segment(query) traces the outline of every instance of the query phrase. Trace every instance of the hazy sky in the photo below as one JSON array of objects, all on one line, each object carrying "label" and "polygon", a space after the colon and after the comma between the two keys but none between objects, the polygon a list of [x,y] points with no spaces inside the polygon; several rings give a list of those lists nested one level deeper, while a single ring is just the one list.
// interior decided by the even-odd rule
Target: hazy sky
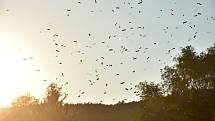
[{"label": "hazy sky", "polygon": [[[29,92],[39,98],[44,97],[45,88],[52,82],[56,82],[64,85],[64,91],[69,94],[67,102],[77,103],[86,102],[93,102],[114,103],[127,98],[127,101],[138,100],[134,93],[134,86],[139,82],[144,80],[157,82],[161,81],[160,76],[160,70],[166,65],[172,65],[172,60],[180,51],[180,47],[184,47],[187,45],[192,45],[199,51],[203,51],[208,47],[215,43],[215,0],[143,0],[143,2],[136,0],[97,0],[97,4],[94,0],[0,0],[0,71],[1,75],[0,86],[0,106],[8,105],[16,96]],[[125,81],[125,84],[119,84]],[[128,92],[125,88],[129,88]]]}]

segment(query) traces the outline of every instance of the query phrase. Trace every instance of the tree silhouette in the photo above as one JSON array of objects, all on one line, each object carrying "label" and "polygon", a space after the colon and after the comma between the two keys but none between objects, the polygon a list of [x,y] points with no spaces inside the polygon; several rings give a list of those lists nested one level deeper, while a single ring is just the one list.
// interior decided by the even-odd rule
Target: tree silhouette
[{"label": "tree silhouette", "polygon": [[[181,53],[178,57],[174,58],[175,65],[171,66],[166,66],[162,71],[162,76],[163,82],[160,83],[160,89],[158,84],[143,82],[138,85],[140,92],[140,97],[143,101],[141,108],[137,111],[141,112],[138,120],[155,121],[159,120],[162,121],[213,121],[214,117],[215,107],[215,43],[212,47],[208,48],[206,52],[202,52],[199,54],[195,51],[193,47],[189,46],[182,48]],[[155,96],[159,98],[151,98]],[[152,100],[146,100],[150,98]]]},{"label": "tree silhouette", "polygon": [[67,95],[67,94],[62,93],[62,86],[60,87],[55,83],[51,83],[47,88],[46,96],[44,100],[44,103],[49,105],[52,106],[60,106],[62,105],[64,100],[66,99]]},{"label": "tree silhouette", "polygon": [[162,92],[160,91],[162,91],[159,85],[160,84],[156,84],[152,82],[149,82],[151,83],[144,81],[146,82],[140,82],[136,87],[139,91],[139,95],[142,101],[143,100],[149,100],[149,99],[162,96]]},{"label": "tree silhouette", "polygon": [[12,102],[12,106],[15,107],[21,107],[34,106],[39,104],[39,100],[37,99],[29,93],[25,94],[27,95],[22,95],[18,97]]},{"label": "tree silhouette", "polygon": [[180,95],[187,92],[186,90],[190,90],[213,89],[215,88],[215,60],[215,45],[212,47],[208,48],[207,52],[203,52],[199,54],[195,52],[193,47],[189,46],[183,48],[180,56],[174,59],[176,63],[173,67],[166,66],[163,71],[162,74],[162,78],[169,92],[176,95]]}]

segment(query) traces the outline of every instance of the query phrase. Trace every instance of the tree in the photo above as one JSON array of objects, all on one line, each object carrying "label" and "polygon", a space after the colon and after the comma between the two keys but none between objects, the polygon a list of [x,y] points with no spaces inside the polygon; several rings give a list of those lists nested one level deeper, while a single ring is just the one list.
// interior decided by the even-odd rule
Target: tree
[{"label": "tree", "polygon": [[207,52],[203,52],[199,54],[195,52],[193,47],[189,46],[183,48],[180,56],[174,59],[174,60],[176,64],[172,67],[166,66],[162,72],[162,78],[169,92],[173,94],[180,95],[187,92],[185,91],[188,90],[199,90],[203,89],[214,90],[215,88],[215,44],[211,47],[207,49]]},{"label": "tree", "polygon": [[12,102],[12,106],[15,107],[23,107],[34,106],[39,104],[39,100],[37,99],[29,93],[25,94],[27,95],[22,95],[18,97]]},{"label": "tree", "polygon": [[148,82],[144,81],[146,82],[141,82],[135,87],[138,89],[139,95],[142,101],[143,100],[148,100],[148,99],[162,96],[161,88],[160,88],[159,84],[156,84],[152,82]]},{"label": "tree", "polygon": [[[149,83],[143,82],[138,85],[140,92],[140,98],[145,101],[142,105],[140,110],[141,112],[140,120],[153,121],[161,120],[166,121],[214,121],[215,103],[215,43],[213,46],[207,49],[207,51],[199,53],[195,52],[195,50],[192,46],[188,46],[182,49],[180,55],[174,58],[175,65],[171,66],[167,66],[161,71],[162,75],[162,80],[163,80],[160,84],[156,85],[153,83]],[[162,85],[159,89],[157,85]],[[151,98],[153,97],[161,97],[159,98]],[[147,98],[152,100],[146,100]],[[162,117],[159,116],[162,115]]]},{"label": "tree", "polygon": [[68,94],[63,94],[62,91],[62,86],[60,87],[55,83],[51,83],[47,88],[46,96],[44,101],[46,105],[47,104],[53,106],[60,106],[62,105],[64,100],[66,99],[67,95]]},{"label": "tree", "polygon": [[189,114],[192,119],[201,120],[201,121],[205,120],[209,121],[213,119],[211,119],[212,113],[215,109],[215,43],[212,47],[208,48],[206,52],[202,52],[199,54],[195,52],[193,47],[189,46],[183,48],[181,53],[178,57],[174,59],[175,63],[175,65],[171,67],[165,67],[162,73],[162,78],[164,81],[164,86],[168,91],[171,95],[169,97],[173,101],[178,104]]}]

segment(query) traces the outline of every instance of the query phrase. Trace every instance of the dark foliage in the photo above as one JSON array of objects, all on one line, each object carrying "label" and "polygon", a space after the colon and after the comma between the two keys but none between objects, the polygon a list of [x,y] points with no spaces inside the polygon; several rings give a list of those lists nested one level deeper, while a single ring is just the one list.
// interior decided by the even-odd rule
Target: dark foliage
[{"label": "dark foliage", "polygon": [[[215,45],[209,48],[208,48],[206,52],[203,52],[199,54],[195,52],[193,47],[189,46],[183,48],[181,53],[178,57],[174,58],[175,63],[172,67],[166,66],[162,71],[162,77],[163,81],[159,84],[147,83],[140,83],[138,86],[142,88],[139,88],[142,101],[142,106],[138,109],[139,115],[137,120],[152,121],[210,121],[214,121],[215,105]],[[146,96],[148,98],[142,98]]]}]

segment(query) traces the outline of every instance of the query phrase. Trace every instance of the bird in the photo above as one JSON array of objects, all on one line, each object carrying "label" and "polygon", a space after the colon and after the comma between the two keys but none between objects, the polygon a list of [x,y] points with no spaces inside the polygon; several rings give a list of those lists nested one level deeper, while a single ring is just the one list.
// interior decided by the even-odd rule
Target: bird
[{"label": "bird", "polygon": [[136,57],[132,57],[133,60],[136,60],[138,58]]},{"label": "bird", "polygon": [[197,5],[201,5],[203,4],[198,2]]},{"label": "bird", "polygon": [[142,4],[143,2],[143,0],[139,0],[141,1],[137,3],[139,4]]},{"label": "bird", "polygon": [[183,21],[183,24],[185,24],[189,21]]},{"label": "bird", "polygon": [[71,11],[71,9],[66,9],[66,11]]},{"label": "bird", "polygon": [[113,51],[113,49],[109,49],[109,51]]}]

